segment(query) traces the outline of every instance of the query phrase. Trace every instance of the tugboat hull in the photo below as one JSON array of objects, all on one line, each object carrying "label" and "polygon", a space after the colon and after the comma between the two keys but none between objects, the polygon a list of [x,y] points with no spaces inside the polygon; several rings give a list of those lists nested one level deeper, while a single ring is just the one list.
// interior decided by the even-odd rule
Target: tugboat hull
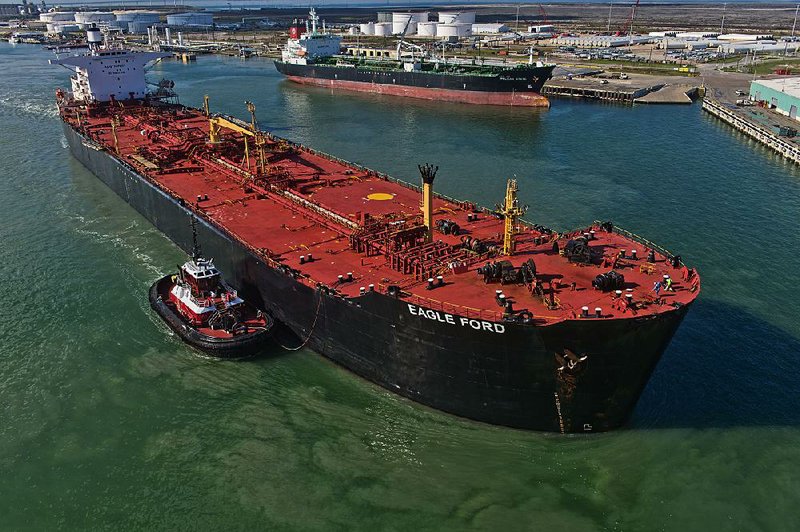
[{"label": "tugboat hull", "polygon": [[262,329],[240,334],[229,338],[221,337],[215,337],[204,334],[191,326],[171,307],[164,301],[162,295],[171,283],[171,274],[156,281],[149,290],[149,298],[150,306],[183,341],[194,348],[208,355],[218,358],[232,359],[245,358],[256,355],[271,335],[271,331],[274,321],[266,315],[267,325]]}]

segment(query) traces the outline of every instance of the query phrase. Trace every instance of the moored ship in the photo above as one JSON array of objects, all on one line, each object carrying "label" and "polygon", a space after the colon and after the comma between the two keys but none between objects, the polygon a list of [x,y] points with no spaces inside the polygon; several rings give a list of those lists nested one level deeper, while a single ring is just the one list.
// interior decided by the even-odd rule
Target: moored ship
[{"label": "moored ship", "polygon": [[[275,68],[293,82],[332,88],[452,102],[493,105],[548,107],[550,102],[539,93],[543,85],[551,77],[554,66],[533,62],[532,55],[528,64],[501,64],[430,57],[420,46],[399,41],[394,59],[341,55],[340,50],[341,38],[324,31],[318,33],[318,17],[312,7],[306,26],[296,23],[290,27],[290,35],[280,61],[275,61]],[[409,48],[404,56],[403,45]]]},{"label": "moored ship", "polygon": [[[609,223],[597,223],[563,234],[522,220],[515,181],[509,180],[505,200],[494,210],[433,193],[436,167],[420,166],[421,188],[259,130],[253,105],[249,103],[250,122],[212,113],[206,100],[203,110],[179,105],[170,99],[170,83],[162,82],[156,95],[145,92],[144,67],[152,55],[94,48],[89,55],[55,61],[75,69],[71,93],[59,89],[56,100],[72,154],[184,250],[192,249],[192,235],[185,221],[188,214],[198,217],[197,234],[237,292],[297,333],[298,341],[366,379],[417,402],[467,418],[513,427],[562,432],[604,431],[620,426],[628,419],[655,366],[700,289],[700,276],[674,255]],[[671,289],[653,293],[653,285],[662,281]]]}]

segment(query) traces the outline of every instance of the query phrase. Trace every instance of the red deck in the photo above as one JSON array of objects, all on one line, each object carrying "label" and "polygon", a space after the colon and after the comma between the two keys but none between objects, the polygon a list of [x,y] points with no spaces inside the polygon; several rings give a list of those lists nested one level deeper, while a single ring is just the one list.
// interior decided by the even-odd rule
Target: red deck
[{"label": "red deck", "polygon": [[[657,313],[672,308],[672,302],[690,303],[699,293],[699,277],[686,278],[686,268],[673,268],[664,253],[658,253],[655,265],[646,264],[647,246],[625,235],[597,230],[590,247],[607,259],[605,264],[577,265],[552,250],[555,237],[562,250],[571,235],[543,235],[527,225],[520,225],[515,256],[487,258],[461,249],[461,238],[465,235],[502,246],[503,220],[484,210],[479,213],[475,222],[466,220],[474,205],[437,197],[434,202],[434,217],[457,221],[463,235],[453,236],[434,231],[434,243],[400,248],[385,234],[421,226],[420,192],[409,185],[395,182],[381,175],[273,137],[268,137],[266,172],[258,175],[252,138],[249,172],[244,160],[244,135],[222,128],[223,142],[215,146],[208,143],[209,120],[199,111],[189,109],[172,115],[163,110],[143,106],[124,108],[118,105],[76,117],[75,107],[62,106],[62,117],[89,137],[115,153],[109,108],[119,118],[116,132],[119,157],[161,188],[191,204],[199,216],[209,219],[267,258],[295,269],[304,283],[326,285],[346,296],[358,296],[361,287],[385,291],[389,285],[399,285],[407,295],[408,302],[452,314],[494,320],[502,319],[502,310],[494,299],[498,289],[514,301],[514,310],[528,310],[540,325],[577,317],[586,305],[592,317],[599,306],[603,318],[626,318]],[[528,285],[485,283],[476,269],[491,260],[509,260],[517,267],[530,258],[535,261],[539,278],[554,291],[552,300],[532,293]],[[632,289],[634,309],[624,309],[611,295],[591,288],[596,275],[611,270],[611,263],[621,250],[637,250],[639,259],[616,259],[616,270],[625,275],[626,289]],[[672,276],[675,292],[661,292],[661,301],[654,301],[653,284],[665,274]],[[445,285],[427,290],[427,277],[443,275]],[[454,274],[451,263],[467,263],[466,272]],[[347,276],[352,272],[353,282],[339,282],[339,275]],[[369,255],[355,248],[367,246],[372,250]],[[301,263],[301,255],[315,260]]]}]

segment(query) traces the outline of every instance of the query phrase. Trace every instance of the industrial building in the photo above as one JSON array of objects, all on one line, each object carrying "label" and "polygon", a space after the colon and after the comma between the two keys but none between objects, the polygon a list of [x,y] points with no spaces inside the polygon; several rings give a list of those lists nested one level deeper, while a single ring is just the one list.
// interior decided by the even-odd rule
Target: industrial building
[{"label": "industrial building", "polygon": [[627,36],[623,37],[607,36],[578,36],[576,37],[559,37],[555,39],[555,43],[560,46],[573,46],[583,48],[605,48],[620,47],[639,44],[643,44],[652,42],[654,38],[647,36]]},{"label": "industrial building", "polygon": [[765,80],[755,80],[751,82],[750,91],[750,99],[757,102],[765,102],[771,108],[780,113],[788,116],[793,119],[798,120],[797,112],[800,107],[800,77],[786,77],[782,78]]},{"label": "industrial building", "polygon": [[510,31],[510,29],[507,25],[498,23],[476,23],[471,25],[472,33],[475,34],[493,34],[502,33]]}]

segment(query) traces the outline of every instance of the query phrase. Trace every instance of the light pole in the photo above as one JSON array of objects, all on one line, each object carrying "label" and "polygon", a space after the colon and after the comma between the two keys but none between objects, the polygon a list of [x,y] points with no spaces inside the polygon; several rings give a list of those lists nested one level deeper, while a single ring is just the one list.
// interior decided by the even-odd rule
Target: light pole
[{"label": "light pole", "polygon": [[726,13],[727,3],[724,3],[722,19],[720,31],[721,35],[724,31],[724,27],[725,17]]}]

